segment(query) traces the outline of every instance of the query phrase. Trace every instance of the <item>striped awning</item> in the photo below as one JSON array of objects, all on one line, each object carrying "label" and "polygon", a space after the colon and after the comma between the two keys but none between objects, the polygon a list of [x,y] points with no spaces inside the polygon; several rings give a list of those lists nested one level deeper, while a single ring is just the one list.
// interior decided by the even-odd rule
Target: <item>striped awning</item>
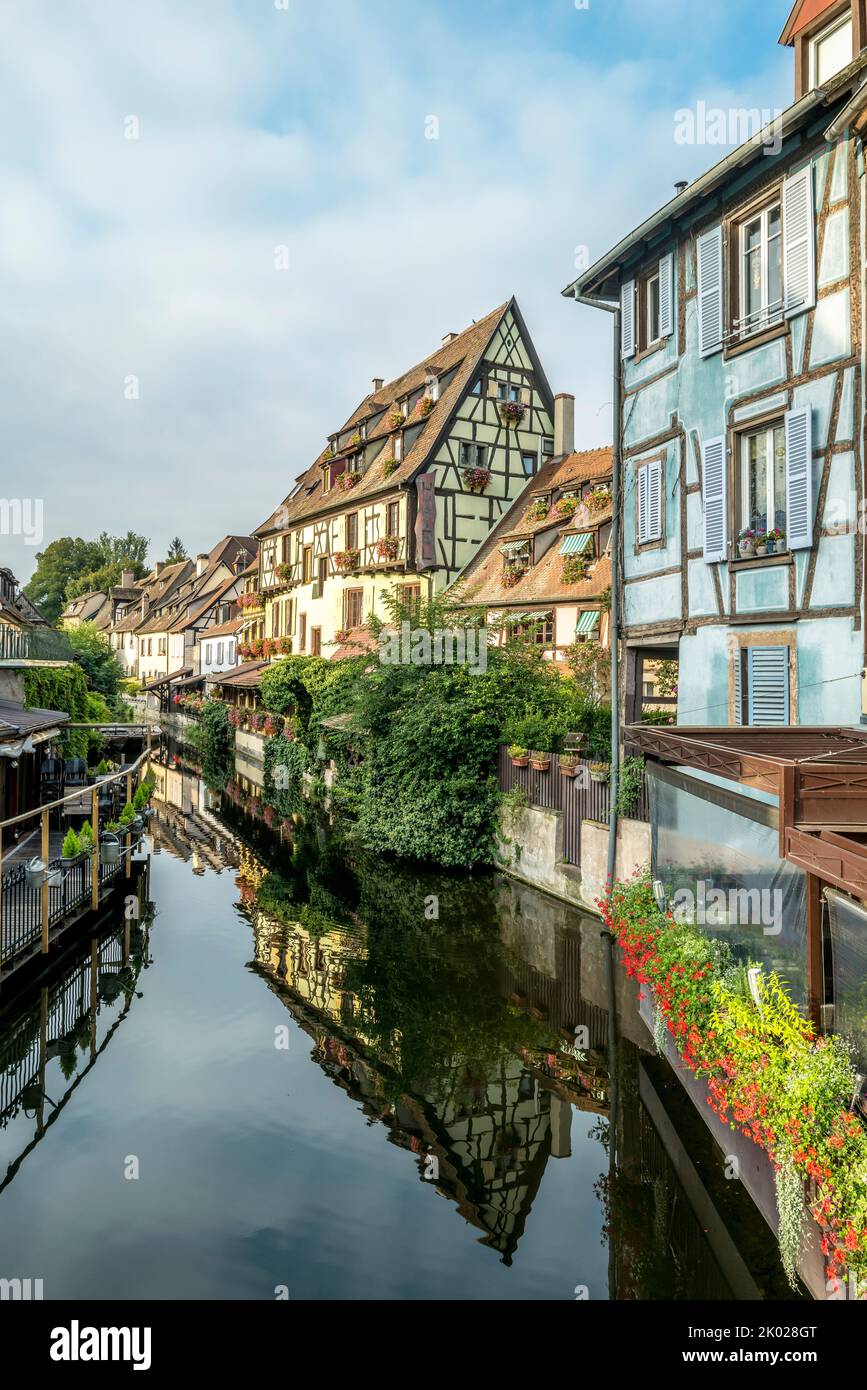
[{"label": "striped awning", "polygon": [[514,542],[504,542],[500,547],[501,553],[507,558],[513,558],[518,556],[528,548],[529,544],[529,538]]},{"label": "striped awning", "polygon": [[536,621],[552,621],[553,617],[553,613],[551,610],[543,611],[536,610],[531,612],[513,612],[502,615],[502,622],[507,625],[513,625],[524,624]]},{"label": "striped awning", "polygon": [[560,547],[560,555],[575,555],[582,554],[590,548],[593,538],[593,533],[587,533],[571,534],[564,537]]},{"label": "striped awning", "polygon": [[581,614],[575,630],[577,636],[588,636],[594,633],[598,629],[600,622],[600,612],[597,610],[591,610]]}]

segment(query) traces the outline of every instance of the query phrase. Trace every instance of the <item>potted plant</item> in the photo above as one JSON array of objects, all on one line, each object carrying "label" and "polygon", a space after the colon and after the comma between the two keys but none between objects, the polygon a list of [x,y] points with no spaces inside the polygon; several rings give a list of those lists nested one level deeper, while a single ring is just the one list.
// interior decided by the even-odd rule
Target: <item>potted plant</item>
[{"label": "potted plant", "polygon": [[571,517],[579,507],[580,503],[578,498],[573,496],[566,496],[559,498],[555,505],[555,512],[560,517]]},{"label": "potted plant", "polygon": [[756,542],[755,550],[756,556],[761,557],[768,554],[767,533],[763,530],[759,530],[756,534],[755,538]]},{"label": "potted plant", "polygon": [[94,844],[94,832],[90,821],[85,821],[81,829],[79,837],[79,842],[81,854],[88,858],[92,855]]},{"label": "potted plant", "polygon": [[518,767],[526,767],[529,763],[529,751],[525,748],[518,744],[510,744],[508,750],[513,766]]},{"label": "potted plant", "polygon": [[335,566],[340,572],[348,572],[357,568],[360,560],[360,550],[356,549],[342,551],[336,552],[333,557]]},{"label": "potted plant", "polygon": [[587,576],[587,568],[585,558],[579,555],[567,555],[563,561],[561,578],[565,584],[583,581]]},{"label": "potted plant", "polygon": [[72,867],[81,857],[81,847],[79,839],[74,829],[70,826],[64,838],[61,850],[61,857],[64,868]]},{"label": "potted plant", "polygon": [[530,750],[529,755],[530,765],[532,769],[540,773],[549,771],[550,767],[550,753],[543,750]]},{"label": "potted plant", "polygon": [[526,406],[520,402],[512,401],[506,401],[500,403],[499,409],[502,422],[508,427],[519,424],[526,412]]},{"label": "potted plant", "polygon": [[419,408],[421,416],[426,419],[434,409],[435,402],[431,396],[425,395],[427,396],[422,397]]},{"label": "potted plant", "polygon": [[387,477],[391,476],[400,466],[400,462],[392,456],[384,460],[383,469],[384,476]]},{"label": "potted plant", "polygon": [[581,761],[579,752],[570,750],[559,755],[559,770],[561,775],[567,777],[574,778],[578,770]]},{"label": "potted plant", "polygon": [[502,575],[502,582],[505,588],[511,588],[518,584],[523,577],[526,571],[522,564],[514,562],[510,562],[504,565]]},{"label": "potted plant", "polygon": [[396,409],[390,412],[388,416],[388,422],[391,429],[396,429],[403,425],[404,421],[404,416],[402,410]]},{"label": "potted plant", "polygon": [[768,534],[768,553],[782,553],[786,551],[786,535],[784,530],[780,528],[774,528]]},{"label": "potted plant", "polygon": [[399,538],[396,536],[388,536],[380,538],[377,542],[377,558],[384,561],[392,561],[397,558],[399,547]]},{"label": "potted plant", "polygon": [[337,477],[334,485],[336,490],[342,492],[346,492],[354,488],[360,479],[360,474],[354,471],[345,471]]},{"label": "potted plant", "polygon": [[610,775],[610,764],[602,762],[590,762],[589,769],[591,780],[597,783],[608,783]]},{"label": "potted plant", "polygon": [[594,515],[603,512],[610,506],[611,500],[610,490],[607,486],[599,485],[590,490],[584,499],[584,503],[589,512]]},{"label": "potted plant", "polygon": [[132,802],[127,801],[119,817],[119,825],[122,834],[132,834],[135,829],[140,827],[137,826],[137,817]]},{"label": "potted plant", "polygon": [[740,558],[750,558],[755,555],[756,545],[756,540],[755,533],[752,528],[746,527],[741,529],[738,535],[738,547]]},{"label": "potted plant", "polygon": [[491,481],[491,471],[485,468],[465,468],[463,472],[463,481],[468,491],[475,494],[483,493]]},{"label": "potted plant", "polygon": [[549,510],[549,506],[547,500],[543,498],[539,498],[530,504],[525,515],[525,519],[530,522],[543,520],[548,516]]}]

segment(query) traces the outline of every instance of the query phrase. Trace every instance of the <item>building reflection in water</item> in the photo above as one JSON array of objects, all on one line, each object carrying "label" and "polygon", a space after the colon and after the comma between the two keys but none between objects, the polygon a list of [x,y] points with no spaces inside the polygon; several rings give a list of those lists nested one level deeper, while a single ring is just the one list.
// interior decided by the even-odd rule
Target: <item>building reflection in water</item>
[{"label": "building reflection in water", "polygon": [[[253,968],[311,1039],[311,1057],[393,1144],[411,1154],[421,1181],[439,1189],[507,1265],[515,1256],[549,1161],[570,1157],[575,1114],[596,1117],[581,1127],[598,1141],[600,1230],[609,1247],[609,1296],[623,1299],[786,1297],[773,1242],[736,1184],[719,1183],[721,1163],[698,1122],[683,1139],[671,1111],[674,1094],[636,1010],[634,985],[610,966],[598,921],[501,876],[453,878],[366,860],[330,826],[276,821],[258,799],[259,788],[231,783],[230,795],[207,789],[195,764],[168,749],[158,770],[153,847],[188,861],[195,873],[234,871],[240,909],[252,928]],[[749,1228],[750,1269],[731,1232]],[[439,919],[426,921],[421,905],[431,893],[439,899]]]}]

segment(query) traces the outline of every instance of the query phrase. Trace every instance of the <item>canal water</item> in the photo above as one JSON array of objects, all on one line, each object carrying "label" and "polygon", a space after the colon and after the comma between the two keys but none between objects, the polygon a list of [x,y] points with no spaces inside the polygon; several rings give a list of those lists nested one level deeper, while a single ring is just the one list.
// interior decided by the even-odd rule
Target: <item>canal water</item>
[{"label": "canal water", "polygon": [[609,961],[598,921],[500,876],[443,876],[369,860],[347,836],[324,824],[267,824],[260,805],[209,792],[194,770],[172,757],[160,771],[147,902],[137,921],[118,920],[97,940],[80,942],[37,990],[0,1015],[0,1278],[41,1279],[45,1299],[641,1299],[787,1297],[774,1241],[736,1183],[726,1183],[721,1161],[637,1017],[632,989]]}]

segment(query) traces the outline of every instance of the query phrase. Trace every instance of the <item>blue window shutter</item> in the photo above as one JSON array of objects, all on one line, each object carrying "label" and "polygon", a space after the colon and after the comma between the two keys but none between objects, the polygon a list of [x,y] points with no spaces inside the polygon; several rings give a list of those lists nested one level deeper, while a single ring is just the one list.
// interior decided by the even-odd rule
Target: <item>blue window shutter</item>
[{"label": "blue window shutter", "polygon": [[701,357],[706,357],[722,350],[724,331],[723,296],[723,226],[718,225],[699,237],[697,241],[699,329],[699,345]]},{"label": "blue window shutter", "polygon": [[807,407],[789,411],[785,418],[786,446],[786,530],[790,549],[810,548],[813,538],[812,426],[811,409]]},{"label": "blue window shutter", "polygon": [[815,245],[815,219],[812,165],[808,165],[784,181],[782,198],[783,224],[783,278],[786,315],[791,318],[814,307],[816,302]]},{"label": "blue window shutter", "polygon": [[726,561],[727,555],[727,502],[726,447],[725,439],[721,437],[704,442],[703,448],[703,500],[704,522],[704,557],[707,563]]},{"label": "blue window shutter", "polygon": [[672,335],[674,331],[674,313],[675,305],[674,282],[674,255],[670,253],[659,261],[659,280],[660,290],[659,313],[659,331],[660,337],[667,337]]},{"label": "blue window shutter", "polygon": [[734,664],[734,725],[743,725],[743,719],[742,663],[743,659],[742,648],[738,648],[735,653]]},{"label": "blue window shutter", "polygon": [[634,356],[636,351],[635,332],[635,281],[631,280],[622,285],[621,296],[621,352],[623,358],[630,358]]},{"label": "blue window shutter", "polygon": [[769,647],[751,647],[748,652],[748,721],[750,725],[789,725],[789,650],[787,646]]}]

